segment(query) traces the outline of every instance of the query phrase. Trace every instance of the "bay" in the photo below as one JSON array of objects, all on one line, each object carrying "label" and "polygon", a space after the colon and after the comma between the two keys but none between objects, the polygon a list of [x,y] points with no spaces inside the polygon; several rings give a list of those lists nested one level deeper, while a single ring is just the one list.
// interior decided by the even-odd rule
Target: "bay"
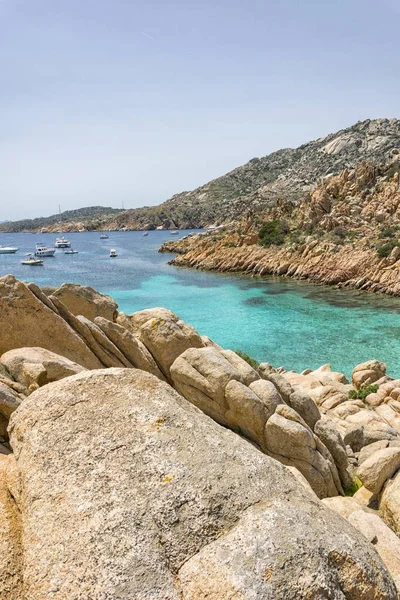
[{"label": "bay", "polygon": [[[37,241],[52,247],[57,236],[53,234],[1,234],[0,243],[6,246],[15,245],[20,249],[16,255],[0,255],[0,276],[11,273],[21,280],[33,281],[40,285],[60,286],[64,281],[90,286],[115,298],[121,311],[128,313],[156,306],[163,306],[173,311],[203,334],[209,336],[225,348],[239,349],[260,360],[300,372],[306,368],[314,369],[328,362],[333,368],[349,375],[356,364],[373,358],[387,362],[389,375],[400,377],[400,300],[376,294],[330,288],[282,278],[267,278],[257,279],[239,275],[226,275],[173,267],[167,264],[172,255],[158,253],[159,245],[172,238],[169,231],[153,231],[146,237],[140,232],[110,232],[109,239],[101,240],[99,232],[67,234],[68,239],[80,254],[66,255],[59,249],[54,258],[45,258],[43,267],[32,267],[20,265],[24,253],[33,251]],[[119,257],[114,259],[109,257],[110,248],[116,248]],[[190,231],[180,232],[180,238]]]}]

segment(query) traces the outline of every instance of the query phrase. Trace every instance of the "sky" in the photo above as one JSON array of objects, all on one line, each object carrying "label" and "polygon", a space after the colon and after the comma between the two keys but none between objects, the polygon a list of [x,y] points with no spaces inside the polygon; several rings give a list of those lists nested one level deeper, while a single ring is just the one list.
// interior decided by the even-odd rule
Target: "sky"
[{"label": "sky", "polygon": [[400,4],[398,0],[181,0],[0,0],[0,221],[51,215],[61,210],[97,205],[129,208],[159,204],[177,192],[196,188],[257,156],[263,156],[282,147],[294,147],[367,118],[400,117],[400,38],[398,31]]}]

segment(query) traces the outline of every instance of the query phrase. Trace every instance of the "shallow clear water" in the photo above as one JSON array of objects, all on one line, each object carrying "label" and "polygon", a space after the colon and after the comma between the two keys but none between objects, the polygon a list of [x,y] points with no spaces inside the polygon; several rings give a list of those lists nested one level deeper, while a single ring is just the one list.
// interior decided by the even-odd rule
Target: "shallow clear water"
[{"label": "shallow clear water", "polygon": [[[373,358],[386,362],[391,375],[400,377],[400,299],[354,291],[337,290],[289,280],[273,278],[253,279],[248,277],[217,274],[185,269],[178,269],[168,265],[171,255],[157,253],[158,248],[162,242],[172,239],[169,232],[150,232],[146,238],[141,232],[115,232],[106,240],[99,240],[99,233],[67,234],[74,248],[79,250],[79,254],[67,256],[60,249],[54,258],[47,258],[43,267],[24,266],[20,264],[24,252],[33,251],[36,242],[41,241],[53,247],[56,235],[8,234],[0,236],[1,245],[17,245],[20,249],[16,255],[0,255],[0,275],[11,273],[20,279],[34,281],[40,285],[58,286],[67,281],[91,286],[114,297],[122,311],[129,313],[154,306],[163,306],[172,310],[182,318],[226,348],[241,349],[259,360],[298,371],[330,363],[333,369],[349,374],[357,363]],[[118,258],[109,259],[109,248],[117,248]]]}]

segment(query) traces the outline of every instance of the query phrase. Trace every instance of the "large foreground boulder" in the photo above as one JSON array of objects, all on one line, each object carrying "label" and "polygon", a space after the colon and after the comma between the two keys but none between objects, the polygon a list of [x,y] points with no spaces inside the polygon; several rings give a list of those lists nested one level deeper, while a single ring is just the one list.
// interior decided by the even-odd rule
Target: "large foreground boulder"
[{"label": "large foreground boulder", "polygon": [[13,495],[14,490],[15,460],[13,455],[6,456],[0,454],[0,600],[25,600],[22,590],[22,573],[21,564],[22,556],[20,522],[18,511]]},{"label": "large foreground boulder", "polygon": [[342,497],[338,496],[335,497],[326,498],[322,499],[323,504],[332,510],[333,510],[342,516],[347,519],[353,512],[357,512],[361,510],[367,512],[373,513],[373,510],[357,501],[354,497]]},{"label": "large foreground boulder", "polygon": [[343,519],[327,509],[293,477],[287,469],[232,432],[218,425],[156,377],[135,369],[111,369],[84,372],[35,391],[11,417],[10,438],[15,453],[18,481],[13,493],[20,517],[22,560],[6,564],[6,572],[0,572],[0,589],[14,577],[23,581],[22,591],[7,597],[13,600],[249,600],[253,599],[274,600],[325,599],[340,600],[396,600],[395,584],[372,545]]},{"label": "large foreground boulder", "polygon": [[338,497],[334,498],[325,498],[322,502],[328,507],[341,515],[345,518],[355,527],[372,543],[386,565],[389,569],[398,589],[398,594],[400,598],[400,539],[396,535],[379,516],[378,512],[373,510],[362,504],[353,497]]},{"label": "large foreground boulder", "polygon": [[43,348],[31,347],[29,348],[20,348],[8,351],[0,357],[0,363],[6,368],[16,381],[32,391],[50,382],[57,381],[64,378],[78,373],[86,369],[76,363]]},{"label": "large foreground boulder", "polygon": [[313,425],[314,421],[313,414],[307,407],[312,400],[308,397],[292,390],[290,384],[288,392],[282,387],[278,389],[272,381],[261,379],[259,374],[245,361],[232,351],[209,347],[188,349],[175,360],[170,371],[173,385],[183,396],[218,422],[244,435],[257,444],[263,451],[288,466],[296,467],[308,481],[312,488],[319,497],[335,496],[343,492],[339,475],[333,458],[328,449],[298,412],[286,404],[282,395],[290,402],[295,395],[299,411],[303,412]]},{"label": "large foreground boulder", "polygon": [[348,518],[349,522],[361,532],[375,547],[385,564],[388,568],[397,586],[400,598],[400,540],[396,535],[384,522],[377,514],[371,514],[364,510],[352,512]]},{"label": "large foreground boulder", "polygon": [[397,534],[400,537],[400,473],[397,473],[394,478],[387,481],[381,496],[380,509],[385,520]]},{"label": "large foreground boulder", "polygon": [[191,326],[180,320],[172,313],[173,317],[162,317],[152,318],[144,323],[139,329],[138,336],[152,355],[157,363],[160,369],[168,380],[170,377],[170,369],[176,358],[180,356],[184,351],[190,348],[201,348],[205,345],[197,331]]},{"label": "large foreground boulder", "polygon": [[51,295],[58,298],[68,309],[75,316],[81,315],[92,321],[97,317],[102,317],[111,321],[115,320],[117,316],[117,312],[118,304],[110,296],[100,293],[88,286],[84,286],[71,283],[64,283],[61,287],[51,292]]},{"label": "large foreground boulder", "polygon": [[286,465],[296,467],[308,481],[319,498],[323,498],[337,495],[343,491],[333,459],[326,447],[293,409],[285,405],[280,405],[266,423],[265,428],[265,446],[267,453]]},{"label": "large foreground boulder", "polygon": [[379,380],[386,375],[386,367],[385,363],[380,362],[376,360],[371,360],[364,363],[358,365],[353,369],[352,374],[352,382],[354,386],[357,390],[372,384]]},{"label": "large foreground boulder", "polygon": [[346,448],[343,440],[337,428],[325,417],[316,423],[314,430],[315,433],[323,443],[332,455],[336,466],[344,489],[351,487],[353,479],[350,473]]},{"label": "large foreground boulder", "polygon": [[15,348],[28,347],[42,347],[61,355],[87,368],[101,368],[102,364],[91,351],[82,339],[67,323],[60,315],[50,300],[35,285],[30,287],[15,279],[12,275],[0,278],[0,324],[1,328],[0,345],[0,355]]},{"label": "large foreground boulder", "polygon": [[400,468],[400,447],[389,447],[377,451],[364,461],[358,469],[357,473],[359,478],[363,484],[365,488],[375,494],[379,494],[385,482],[393,476]]},{"label": "large foreground boulder", "polygon": [[[126,325],[128,321],[130,324],[129,328],[136,332],[138,332],[141,326],[150,320],[159,318],[168,320],[179,321],[179,317],[172,312],[168,309],[161,307],[153,307],[155,308],[146,309],[127,315],[123,313],[119,313],[117,320]],[[119,318],[121,315],[121,319]]]},{"label": "large foreground boulder", "polygon": [[110,322],[110,321],[101,317],[96,317],[95,324],[100,328],[113,344],[117,347],[130,362],[134,368],[138,368],[157,376],[160,380],[165,380],[153,357],[141,341],[134,336],[131,331],[117,323]]},{"label": "large foreground boulder", "polygon": [[[250,425],[247,421],[256,413],[263,417],[262,409],[260,400],[253,392],[253,406],[251,406],[249,397],[252,392],[246,390],[251,383],[260,379],[258,373],[236,354],[231,351],[220,351],[212,347],[204,348],[190,348],[180,355],[174,362],[171,369],[171,377],[174,387],[187,399],[221,424],[233,427],[235,422],[239,429],[248,430]],[[271,408],[264,413],[264,426],[269,412],[274,413],[274,403],[279,404],[279,394],[272,405],[269,399]],[[242,408],[241,428],[238,424],[238,412]],[[240,397],[234,383],[242,385]],[[260,442],[252,436],[255,441]],[[263,400],[262,404],[267,404]]]},{"label": "large foreground boulder", "polygon": [[[383,441],[395,441],[398,437],[398,433],[387,422],[382,420],[379,422],[376,420],[367,425],[347,422],[347,429],[344,438],[345,443],[351,447],[354,452],[360,452],[363,448],[375,443]],[[374,412],[365,410],[355,414],[360,416],[360,413],[370,413],[372,417],[376,416]]]}]

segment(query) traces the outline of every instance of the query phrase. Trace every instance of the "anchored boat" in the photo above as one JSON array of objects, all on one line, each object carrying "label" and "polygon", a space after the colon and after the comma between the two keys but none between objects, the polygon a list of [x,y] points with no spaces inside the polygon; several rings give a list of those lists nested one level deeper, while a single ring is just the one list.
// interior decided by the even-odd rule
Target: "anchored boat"
[{"label": "anchored boat", "polygon": [[118,256],[116,250],[117,249],[111,249],[110,251],[110,255],[108,256],[112,257],[116,257]]},{"label": "anchored boat", "polygon": [[26,265],[34,266],[38,266],[43,265],[43,259],[35,258],[35,256],[31,253],[26,255],[28,258],[21,261],[21,264]]},{"label": "anchored boat", "polygon": [[57,238],[55,244],[55,248],[67,248],[71,247],[71,242],[68,240],[63,236],[61,238]]},{"label": "anchored boat", "polygon": [[55,249],[51,249],[47,248],[45,244],[39,243],[36,244],[35,256],[50,257],[54,256],[55,252]]},{"label": "anchored boat", "polygon": [[0,245],[0,254],[13,254],[17,252],[19,248],[15,247],[7,247]]}]

